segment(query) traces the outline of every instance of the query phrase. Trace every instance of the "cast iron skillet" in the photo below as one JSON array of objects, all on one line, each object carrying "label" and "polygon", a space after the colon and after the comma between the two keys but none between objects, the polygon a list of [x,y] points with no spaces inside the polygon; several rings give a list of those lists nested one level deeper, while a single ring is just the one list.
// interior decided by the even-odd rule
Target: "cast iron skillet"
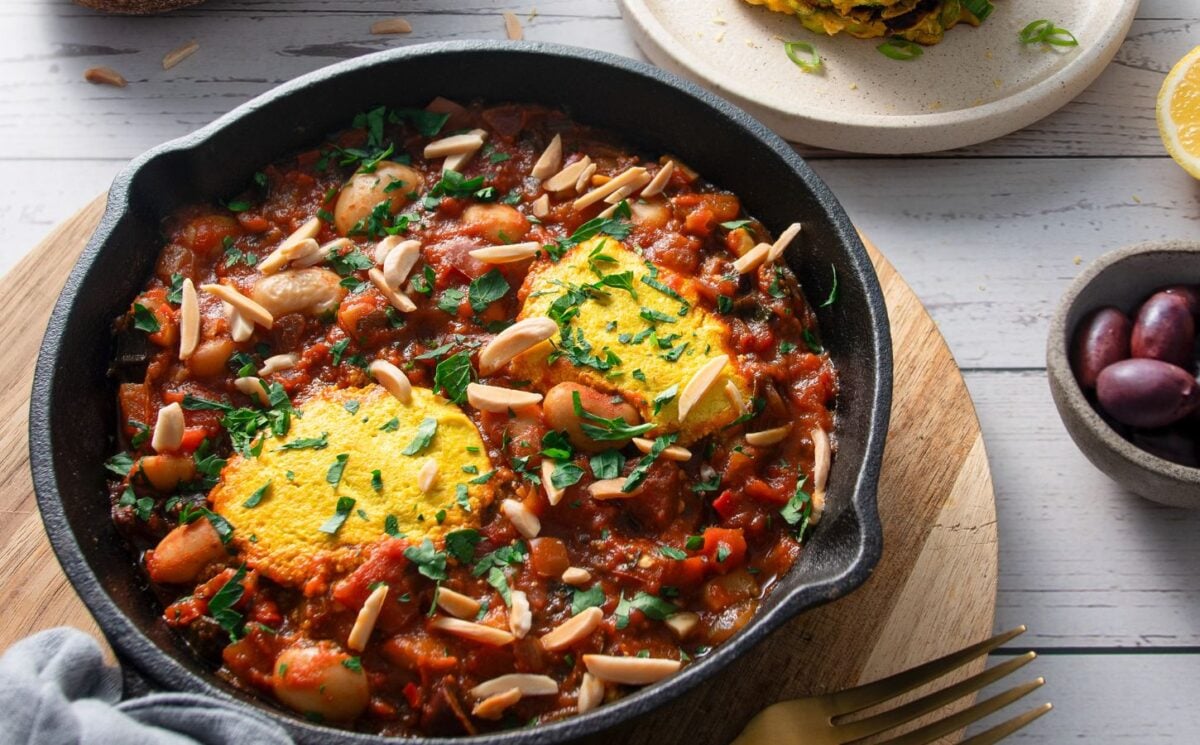
[{"label": "cast iron skillet", "polygon": [[796,566],[775,588],[748,625],[714,652],[666,681],[586,714],[553,724],[462,741],[518,744],[558,742],[601,730],[645,712],[699,684],[796,614],[850,592],[866,579],[882,552],[875,495],[890,411],[892,373],[889,326],[877,277],[855,230],[831,192],[786,143],[742,111],[698,87],[646,65],[604,53],[546,44],[494,42],[456,42],[414,46],[365,56],[316,71],[270,91],[194,133],[154,149],[133,161],[114,181],[102,221],[68,279],[50,321],[37,363],[30,415],[30,450],[34,483],[47,532],[65,572],[122,659],[163,688],[205,693],[268,709],[302,743],[380,743],[379,738],[314,725],[234,689],[211,674],[160,620],[161,610],[111,522],[102,463],[113,450],[114,386],[106,374],[112,352],[111,322],[123,312],[151,272],[161,245],[160,220],[180,204],[232,195],[259,167],[347,125],[353,114],[377,104],[420,106],[439,94],[455,99],[541,103],[566,108],[578,121],[616,132],[634,147],[677,155],[711,181],[740,195],[747,210],[776,233],[797,219],[805,228],[786,256],[810,296],[819,302],[829,294],[836,266],[838,302],[817,310],[822,332],[840,375],[837,453],[828,485],[828,511]]}]

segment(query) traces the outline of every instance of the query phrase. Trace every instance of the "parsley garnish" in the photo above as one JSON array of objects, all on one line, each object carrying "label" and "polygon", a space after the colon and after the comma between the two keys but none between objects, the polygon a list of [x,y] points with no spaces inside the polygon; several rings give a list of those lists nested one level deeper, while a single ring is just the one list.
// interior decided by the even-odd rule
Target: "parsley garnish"
[{"label": "parsley garnish", "polygon": [[684,551],[674,547],[666,546],[659,547],[659,552],[666,557],[675,560],[682,560],[687,558],[688,556]]},{"label": "parsley garnish", "polygon": [[161,326],[155,314],[150,310],[144,306],[138,303],[133,303],[134,324],[134,328],[152,334],[158,332]]},{"label": "parsley garnish", "polygon": [[248,499],[241,505],[245,508],[250,509],[258,506],[265,497],[271,486],[271,482],[269,481],[252,493]]},{"label": "parsley garnish", "polygon": [[679,390],[679,385],[675,384],[656,395],[653,399],[653,414],[658,415],[662,408],[677,397]]},{"label": "parsley garnish", "polygon": [[278,450],[296,450],[309,449],[318,450],[325,449],[328,445],[328,432],[322,432],[320,436],[316,438],[300,438],[287,443],[281,446]]},{"label": "parsley garnish", "polygon": [[470,563],[474,556],[475,548],[482,539],[481,535],[477,530],[469,529],[451,531],[445,535],[445,545],[447,553],[463,565]]},{"label": "parsley garnish", "polygon": [[670,433],[656,438],[650,451],[639,460],[622,485],[621,491],[627,493],[631,492],[639,486],[646,476],[650,467],[666,448],[675,442],[678,438],[678,433]]},{"label": "parsley garnish", "polygon": [[244,588],[241,583],[246,575],[246,569],[244,565],[237,569],[233,575],[213,596],[208,602],[208,613],[227,633],[232,641],[236,641],[241,637],[244,631],[242,614],[233,608],[241,600],[244,593]]},{"label": "parsley garnish", "polygon": [[625,457],[618,449],[601,451],[589,457],[589,464],[596,479],[601,480],[619,477],[626,461]]},{"label": "parsley garnish", "polygon": [[645,423],[637,425],[629,425],[623,418],[617,417],[611,419],[598,416],[584,409],[578,391],[572,391],[572,398],[573,406],[576,416],[586,421],[581,422],[581,428],[584,434],[594,440],[601,441],[620,441],[643,434],[653,427],[653,423]]},{"label": "parsley garnish", "polygon": [[836,302],[838,295],[838,278],[836,268],[837,267],[831,264],[832,278],[832,285],[828,297],[819,307],[827,307],[831,306]]},{"label": "parsley garnish", "polygon": [[559,489],[564,489],[579,482],[584,474],[583,469],[572,463],[561,463],[556,465],[551,476],[551,482],[553,486]]},{"label": "parsley garnish", "polygon": [[418,426],[416,434],[410,444],[402,450],[403,454],[411,456],[415,455],[419,453],[430,445],[437,430],[438,422],[436,418],[426,416]]},{"label": "parsley garnish", "polygon": [[473,280],[469,287],[469,299],[471,307],[476,313],[482,312],[492,303],[503,297],[511,287],[498,270],[493,269],[483,275]]},{"label": "parsley garnish", "polygon": [[603,605],[606,599],[602,588],[599,584],[595,584],[591,588],[584,590],[577,588],[573,589],[571,609],[572,616],[577,615],[587,609],[593,607],[599,607]]},{"label": "parsley garnish", "polygon": [[417,567],[420,574],[430,579],[437,581],[445,580],[447,576],[446,567],[447,554],[436,550],[430,539],[425,538],[419,546],[410,546],[404,552],[404,556]]},{"label": "parsley garnish", "polygon": [[320,531],[330,535],[336,535],[347,519],[353,510],[356,500],[349,497],[339,497],[336,504],[335,510],[335,514],[326,520],[319,528]]},{"label": "parsley garnish", "polygon": [[473,377],[473,369],[471,365],[469,353],[465,351],[461,351],[437,363],[435,370],[434,379],[435,389],[440,389],[449,400],[454,403],[461,403],[466,400],[466,390]]},{"label": "parsley garnish", "polygon": [[340,484],[349,456],[350,455],[346,453],[336,455],[336,460],[328,469],[326,479],[336,490]]},{"label": "parsley garnish", "polygon": [[617,629],[625,629],[629,623],[629,615],[632,610],[639,610],[652,620],[663,620],[679,611],[676,606],[654,595],[640,591],[631,599],[627,599],[623,594],[614,613]]}]

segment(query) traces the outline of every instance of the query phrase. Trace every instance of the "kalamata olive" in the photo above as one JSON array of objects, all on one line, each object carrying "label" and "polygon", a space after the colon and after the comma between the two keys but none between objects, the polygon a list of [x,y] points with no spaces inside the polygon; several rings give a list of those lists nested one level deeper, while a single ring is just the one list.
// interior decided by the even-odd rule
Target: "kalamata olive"
[{"label": "kalamata olive", "polygon": [[1200,441],[1196,437],[1199,433],[1182,425],[1176,425],[1168,428],[1136,431],[1131,439],[1134,445],[1156,456],[1172,462],[1191,467],[1200,466]]},{"label": "kalamata olive", "polygon": [[1179,285],[1165,288],[1161,291],[1168,294],[1180,296],[1187,301],[1189,309],[1193,315],[1200,317],[1200,287],[1192,285]]},{"label": "kalamata olive", "polygon": [[1133,357],[1157,359],[1190,370],[1194,363],[1195,322],[1186,300],[1182,295],[1159,292],[1153,295],[1143,304],[1138,312],[1131,337],[1131,352]]},{"label": "kalamata olive", "polygon": [[1077,327],[1071,350],[1071,360],[1072,368],[1081,387],[1088,391],[1095,388],[1097,376],[1106,366],[1130,357],[1130,342],[1132,325],[1128,317],[1118,309],[1106,306],[1091,313]]},{"label": "kalamata olive", "polygon": [[1179,367],[1159,360],[1144,358],[1133,358],[1108,365],[1097,378],[1096,391],[1101,406],[1114,418],[1123,423],[1137,427],[1154,428],[1167,426],[1189,415],[1200,405],[1200,387],[1191,373]]}]

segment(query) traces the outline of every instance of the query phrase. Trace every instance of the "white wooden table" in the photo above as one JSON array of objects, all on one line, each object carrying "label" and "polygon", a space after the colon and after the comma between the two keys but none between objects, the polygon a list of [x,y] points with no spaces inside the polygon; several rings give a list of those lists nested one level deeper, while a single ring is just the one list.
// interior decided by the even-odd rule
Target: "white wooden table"
[{"label": "white wooden table", "polygon": [[[1200,514],[1158,507],[1123,492],[1089,464],[1070,442],[1051,404],[1043,368],[1046,325],[1060,294],[1085,263],[1109,249],[1140,240],[1200,236],[1200,186],[1165,156],[1154,123],[1154,95],[1171,64],[1200,42],[1200,1],[1145,0],[1117,59],[1094,85],[1052,117],[1001,140],[961,151],[911,158],[861,158],[826,152],[807,153],[856,223],[874,238],[932,311],[963,368],[981,417],[997,488],[1001,566],[997,627],[1031,626],[1023,641],[1044,655],[1035,665],[1057,710],[1018,737],[1033,742],[1200,742]],[[0,15],[0,272],[8,269],[51,228],[101,192],[127,160],[151,146],[192,130],[278,83],[331,62],[396,45],[454,38],[504,38],[501,10],[514,9],[525,23],[526,38],[590,47],[641,58],[612,0],[540,0],[507,5],[500,0],[457,2],[430,0],[220,0],[158,18],[105,17],[60,0],[2,0]],[[111,65],[130,79],[125,90],[84,83],[81,72],[92,65]],[[397,15],[408,17],[415,30],[408,36],[371,36],[371,21]],[[193,37],[202,45],[199,53],[166,73],[159,64],[164,53]]]}]

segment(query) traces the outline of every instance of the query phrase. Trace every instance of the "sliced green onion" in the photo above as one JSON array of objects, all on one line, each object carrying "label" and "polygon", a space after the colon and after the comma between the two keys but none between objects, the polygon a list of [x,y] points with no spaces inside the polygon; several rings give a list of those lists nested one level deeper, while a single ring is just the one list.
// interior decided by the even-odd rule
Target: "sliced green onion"
[{"label": "sliced green onion", "polygon": [[993,4],[988,0],[963,0],[963,6],[982,23],[994,10]]},{"label": "sliced green onion", "polygon": [[1069,30],[1056,26],[1052,21],[1045,19],[1039,19],[1030,23],[1018,33],[1018,39],[1023,44],[1030,44],[1041,43],[1046,45],[1067,47],[1078,46],[1078,41]]},{"label": "sliced green onion", "polygon": [[909,61],[918,58],[923,54],[923,50],[921,46],[911,41],[898,37],[894,37],[877,46],[877,50],[884,55],[894,60]]},{"label": "sliced green onion", "polygon": [[822,66],[822,61],[813,44],[802,41],[789,41],[784,43],[785,53],[791,61],[805,72],[816,72]]}]

